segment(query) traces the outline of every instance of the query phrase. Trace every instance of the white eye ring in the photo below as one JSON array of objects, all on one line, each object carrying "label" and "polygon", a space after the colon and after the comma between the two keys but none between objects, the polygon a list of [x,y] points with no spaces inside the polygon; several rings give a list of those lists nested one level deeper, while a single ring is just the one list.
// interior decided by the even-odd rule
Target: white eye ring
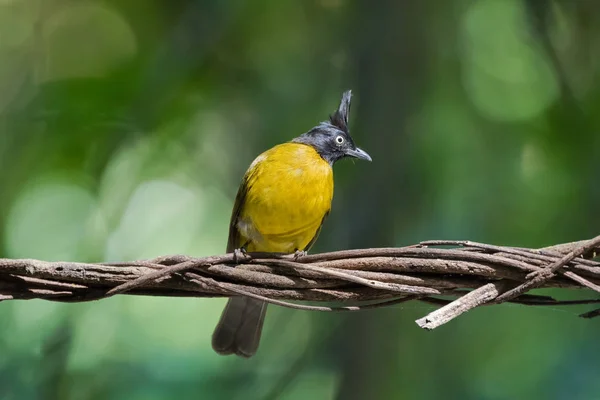
[{"label": "white eye ring", "polygon": [[336,143],[339,145],[343,144],[345,139],[344,138],[343,136],[339,135],[335,138]]}]

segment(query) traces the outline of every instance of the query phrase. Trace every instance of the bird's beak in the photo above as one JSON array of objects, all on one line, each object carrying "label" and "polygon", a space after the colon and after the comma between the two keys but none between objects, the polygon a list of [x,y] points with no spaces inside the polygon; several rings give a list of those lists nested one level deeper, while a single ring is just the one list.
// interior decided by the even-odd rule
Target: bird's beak
[{"label": "bird's beak", "polygon": [[346,155],[352,157],[359,159],[368,161],[372,161],[371,157],[366,152],[359,148],[354,148],[356,149],[350,149],[346,151]]}]

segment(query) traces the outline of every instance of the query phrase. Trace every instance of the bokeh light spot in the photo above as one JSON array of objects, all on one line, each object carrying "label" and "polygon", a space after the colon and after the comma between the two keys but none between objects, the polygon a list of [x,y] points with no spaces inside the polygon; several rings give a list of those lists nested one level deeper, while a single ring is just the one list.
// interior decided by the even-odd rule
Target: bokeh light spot
[{"label": "bokeh light spot", "polygon": [[85,188],[64,180],[58,179],[32,185],[21,192],[9,213],[6,231],[6,249],[9,256],[15,258],[36,258],[44,260],[58,260],[81,261],[85,259],[86,243],[93,238],[92,233],[102,225],[102,221],[98,218],[96,201],[92,194]]},{"label": "bokeh light spot", "polygon": [[559,89],[552,69],[542,51],[531,38],[530,29],[527,23],[522,2],[515,0],[482,0],[473,3],[464,15],[462,36],[465,53],[463,60],[463,78],[465,88],[470,99],[480,112],[490,119],[506,121],[515,121],[533,118],[545,110],[559,96]]},{"label": "bokeh light spot", "polygon": [[173,182],[158,180],[154,180],[143,183],[137,187],[130,199],[119,226],[109,239],[106,255],[107,260],[115,260],[149,258],[167,254],[180,253],[186,253],[192,243],[202,215],[203,205],[202,199],[195,193],[188,189]]},{"label": "bokeh light spot", "polygon": [[40,74],[42,81],[51,81],[68,78],[97,77],[103,76],[110,70],[134,56],[137,50],[137,43],[133,31],[126,21],[115,11],[100,3],[87,2],[80,4],[72,3],[52,15],[44,26],[44,38],[47,64],[44,71]]}]

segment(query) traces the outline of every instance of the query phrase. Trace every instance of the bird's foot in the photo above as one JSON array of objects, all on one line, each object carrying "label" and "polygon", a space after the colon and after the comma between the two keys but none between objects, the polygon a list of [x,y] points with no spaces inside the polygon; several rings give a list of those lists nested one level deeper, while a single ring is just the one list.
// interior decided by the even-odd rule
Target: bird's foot
[{"label": "bird's foot", "polygon": [[247,253],[246,249],[243,247],[241,247],[233,250],[233,262],[238,265],[241,261],[249,259],[250,257]]},{"label": "bird's foot", "polygon": [[306,256],[308,254],[307,251],[303,250],[296,250],[293,255],[294,261],[296,261],[300,258]]}]

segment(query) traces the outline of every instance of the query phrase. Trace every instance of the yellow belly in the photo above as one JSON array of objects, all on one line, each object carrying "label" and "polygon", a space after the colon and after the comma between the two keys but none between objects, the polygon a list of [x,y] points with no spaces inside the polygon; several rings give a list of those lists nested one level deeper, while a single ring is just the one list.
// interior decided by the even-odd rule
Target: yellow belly
[{"label": "yellow belly", "polygon": [[247,191],[237,224],[240,235],[248,251],[282,252],[289,253],[299,250],[305,250],[320,228],[323,219],[330,210],[333,193],[333,174],[331,166],[310,146],[297,143],[286,143],[274,147],[257,157],[248,170],[246,178]]}]

